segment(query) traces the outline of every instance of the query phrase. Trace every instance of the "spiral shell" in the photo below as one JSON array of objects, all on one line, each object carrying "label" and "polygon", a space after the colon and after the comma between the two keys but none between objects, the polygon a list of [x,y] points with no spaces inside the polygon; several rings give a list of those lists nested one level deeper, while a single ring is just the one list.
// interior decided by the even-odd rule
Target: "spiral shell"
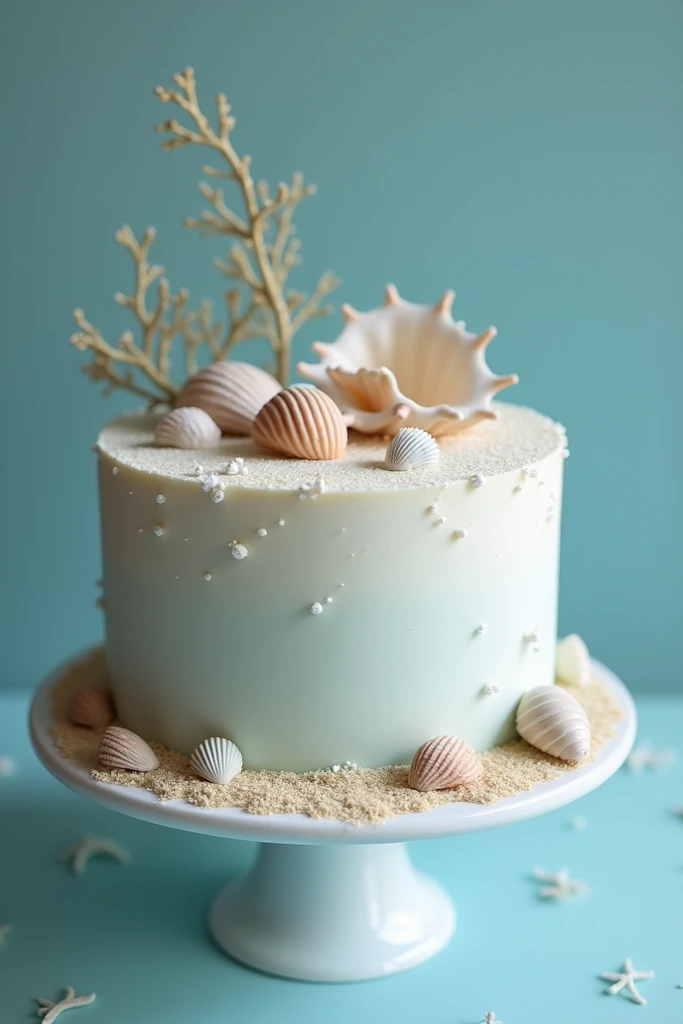
[{"label": "spiral shell", "polygon": [[440,453],[439,445],[433,437],[426,431],[416,427],[403,427],[393,439],[387,449],[384,463],[386,468],[393,471],[406,471],[413,468],[431,466],[438,464]]},{"label": "spiral shell", "polygon": [[110,697],[106,691],[96,687],[85,687],[75,691],[70,700],[67,709],[67,720],[73,724],[97,730],[104,729],[111,724],[115,717]]},{"label": "spiral shell", "polygon": [[191,756],[190,765],[193,771],[202,778],[214,783],[227,784],[242,770],[243,759],[239,750],[235,744],[224,738],[212,737],[200,743]]},{"label": "spiral shell", "polygon": [[163,417],[156,425],[154,437],[156,446],[186,449],[200,449],[212,447],[220,441],[222,431],[206,411],[197,407],[184,406],[172,410]]},{"label": "spiral shell", "polygon": [[160,763],[150,746],[143,739],[133,732],[124,728],[116,726],[110,726],[104,733],[101,740],[99,750],[99,760],[105,767],[140,772],[146,772],[158,768]]},{"label": "spiral shell", "polygon": [[459,737],[446,735],[434,738],[423,744],[414,755],[409,771],[408,784],[411,788],[424,792],[454,788],[472,782],[481,774],[482,766],[479,756],[471,745]]},{"label": "spiral shell", "polygon": [[281,388],[277,380],[263,370],[250,364],[233,361],[218,361],[205,367],[186,382],[176,401],[176,407],[197,407],[207,413],[218,425],[223,433],[248,436],[257,413]]},{"label": "spiral shell", "polygon": [[518,707],[516,723],[519,734],[531,745],[544,752],[563,760],[579,762],[587,756],[590,750],[591,732],[586,712],[574,697],[559,686],[539,686],[524,694]]},{"label": "spiral shell", "polygon": [[590,683],[592,671],[590,655],[585,643],[578,634],[571,634],[559,641],[556,650],[556,666],[555,671],[556,677],[564,683],[581,687],[586,686]]},{"label": "spiral shell", "polygon": [[310,385],[295,385],[277,393],[258,414],[252,427],[252,438],[259,445],[273,452],[295,458],[309,460],[328,460],[340,458],[347,446],[347,430],[342,413],[332,399],[323,392]]}]

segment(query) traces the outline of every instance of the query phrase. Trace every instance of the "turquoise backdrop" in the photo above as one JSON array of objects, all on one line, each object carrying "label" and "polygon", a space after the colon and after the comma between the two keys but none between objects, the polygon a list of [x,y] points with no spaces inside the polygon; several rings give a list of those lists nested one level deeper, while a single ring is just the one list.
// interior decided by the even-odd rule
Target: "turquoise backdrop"
[{"label": "turquoise backdrop", "polygon": [[[496,323],[501,336],[489,352],[494,370],[521,375],[513,397],[564,421],[569,431],[562,569],[561,630],[582,632],[593,649],[636,690],[681,687],[680,626],[683,568],[680,391],[683,363],[681,328],[683,137],[683,7],[678,0],[346,0],[341,4],[320,0],[121,0],[117,3],[31,0],[5,10],[0,48],[3,168],[0,196],[4,330],[2,368],[3,494],[0,528],[3,567],[2,684],[32,686],[58,659],[98,637],[101,626],[94,604],[99,566],[94,460],[88,449],[104,419],[132,404],[124,393],[105,400],[78,371],[83,357],[68,346],[72,307],[79,305],[110,339],[125,327],[125,313],[111,302],[114,290],[129,288],[129,264],[110,238],[121,223],[159,228],[156,250],[174,285],[218,300],[223,282],[210,265],[222,244],[195,238],[179,221],[203,207],[196,190],[204,155],[189,149],[163,155],[152,126],[166,114],[151,90],[189,63],[195,67],[204,104],[225,89],[237,115],[236,145],[254,156],[254,173],[274,181],[301,167],[320,189],[296,217],[305,256],[296,281],[308,288],[329,265],[344,281],[334,298],[366,309],[379,301],[387,280],[413,301],[434,301],[450,285],[458,290],[455,312],[477,330]],[[314,338],[333,339],[340,323],[337,314],[302,331],[294,354],[300,358]]]}]

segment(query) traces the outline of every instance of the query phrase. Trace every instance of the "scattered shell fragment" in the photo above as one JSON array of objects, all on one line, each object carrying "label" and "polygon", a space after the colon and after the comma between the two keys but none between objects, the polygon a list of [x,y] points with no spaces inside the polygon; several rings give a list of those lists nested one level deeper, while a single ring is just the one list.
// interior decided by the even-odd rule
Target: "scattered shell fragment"
[{"label": "scattered shell fragment", "polygon": [[556,652],[556,677],[566,684],[583,687],[589,685],[591,678],[591,661],[589,652],[584,642],[578,634],[571,634],[560,640],[557,645]]},{"label": "scattered shell fragment", "polygon": [[519,734],[530,744],[543,752],[567,761],[581,762],[590,752],[590,727],[587,715],[583,708],[573,696],[559,686],[539,686],[524,694],[518,706],[516,722]]},{"label": "scattered shell fragment", "polygon": [[154,438],[156,446],[184,449],[198,449],[207,448],[217,445],[221,437],[221,430],[208,413],[201,408],[189,406],[185,406],[171,410],[157,423],[154,434]]},{"label": "scattered shell fragment", "polygon": [[99,761],[108,768],[117,768],[131,771],[146,772],[158,768],[160,762],[149,745],[139,736],[134,732],[118,726],[110,726],[104,733],[101,740],[99,750]]},{"label": "scattered shell fragment", "polygon": [[459,737],[446,735],[434,738],[423,744],[414,755],[409,771],[408,784],[411,788],[424,792],[454,788],[472,782],[481,774],[482,766],[479,756],[471,745]]},{"label": "scattered shell fragment", "polygon": [[67,712],[67,718],[73,724],[97,730],[104,729],[114,721],[115,715],[110,696],[106,691],[96,687],[84,687],[75,691],[68,705]]},{"label": "scattered shell fragment", "polygon": [[406,471],[416,468],[422,468],[435,465],[439,463],[440,449],[438,443],[427,431],[417,427],[404,427],[396,435],[388,446],[385,456],[384,464],[386,469],[393,471]]},{"label": "scattered shell fragment", "polygon": [[190,766],[195,773],[207,781],[219,784],[228,784],[242,769],[243,760],[241,752],[233,742],[227,739],[219,737],[212,737],[201,742],[191,755]]},{"label": "scattered shell fragment", "polygon": [[332,399],[322,391],[309,385],[295,385],[277,393],[260,411],[253,424],[252,437],[255,442],[267,450],[290,457],[308,460],[330,460],[340,458],[347,446],[347,428],[341,411]]},{"label": "scattered shell fragment", "polygon": [[200,408],[212,418],[223,433],[248,436],[257,413],[280,389],[280,384],[268,373],[253,365],[235,361],[219,361],[206,366],[191,378],[183,387],[176,401],[176,408],[190,406]]}]

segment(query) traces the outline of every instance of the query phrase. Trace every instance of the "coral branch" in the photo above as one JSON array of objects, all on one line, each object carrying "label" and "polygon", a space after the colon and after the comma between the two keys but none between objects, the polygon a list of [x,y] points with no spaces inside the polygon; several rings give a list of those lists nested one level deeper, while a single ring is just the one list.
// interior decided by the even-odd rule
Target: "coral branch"
[{"label": "coral branch", "polygon": [[63,998],[57,1002],[41,998],[35,999],[40,1007],[37,1012],[39,1016],[43,1018],[43,1024],[52,1024],[60,1016],[63,1011],[91,1004],[97,998],[95,993],[87,994],[80,996],[75,996],[75,990],[71,987],[66,987]]}]

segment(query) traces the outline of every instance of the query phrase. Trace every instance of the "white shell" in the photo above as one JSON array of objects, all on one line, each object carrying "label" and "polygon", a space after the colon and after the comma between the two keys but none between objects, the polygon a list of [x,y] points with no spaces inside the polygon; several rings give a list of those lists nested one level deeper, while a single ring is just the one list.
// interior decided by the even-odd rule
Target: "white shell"
[{"label": "white shell", "polygon": [[385,456],[385,468],[394,471],[406,471],[413,468],[431,466],[438,464],[440,453],[439,445],[430,434],[420,428],[414,427],[403,427],[393,439],[387,449]]},{"label": "white shell", "polygon": [[449,312],[455,293],[448,291],[435,306],[417,305],[401,299],[393,285],[387,285],[385,305],[361,314],[347,305],[341,308],[347,324],[333,344],[316,343],[312,348],[322,358],[319,364],[299,363],[298,371],[331,396],[350,420],[349,425],[360,432],[395,435],[404,426],[420,427],[436,437],[457,432],[482,420],[497,418],[490,402],[497,391],[518,381],[516,375],[498,376],[491,372],[485,361],[484,350],[497,332],[491,327],[479,335],[467,332],[462,321],[454,322]]},{"label": "white shell", "polygon": [[171,410],[156,425],[154,437],[156,446],[184,449],[200,449],[207,448],[217,445],[221,437],[221,430],[208,413],[198,407],[185,406]]},{"label": "white shell", "polygon": [[474,781],[482,773],[482,763],[475,749],[466,741],[456,736],[443,735],[429,740],[419,748],[413,758],[409,771],[408,784],[411,788],[424,792],[454,788]]},{"label": "white shell", "polygon": [[540,686],[525,693],[518,706],[516,723],[518,732],[528,743],[546,753],[566,761],[582,761],[590,751],[591,732],[586,712],[574,697],[559,686]]},{"label": "white shell", "polygon": [[146,772],[158,768],[160,763],[150,746],[139,736],[130,730],[117,726],[110,726],[104,733],[100,741],[99,754],[99,761],[107,767],[140,772]]},{"label": "white shell", "polygon": [[559,641],[556,650],[556,666],[555,671],[556,677],[566,684],[582,687],[586,686],[590,683],[592,674],[590,654],[583,640],[576,634],[571,634]]},{"label": "white shell", "polygon": [[225,738],[213,737],[201,742],[191,756],[190,765],[193,771],[202,778],[214,783],[227,784],[242,770],[243,759],[239,750],[235,744]]},{"label": "white shell", "polygon": [[257,413],[282,388],[277,380],[263,370],[250,364],[234,361],[219,361],[206,366],[186,382],[176,400],[176,407],[192,406],[200,408],[210,415],[224,433],[248,436]]},{"label": "white shell", "polygon": [[112,723],[115,717],[111,699],[107,691],[96,687],[91,686],[81,688],[75,691],[70,700],[67,709],[67,719],[73,724],[97,730],[104,729]]}]

